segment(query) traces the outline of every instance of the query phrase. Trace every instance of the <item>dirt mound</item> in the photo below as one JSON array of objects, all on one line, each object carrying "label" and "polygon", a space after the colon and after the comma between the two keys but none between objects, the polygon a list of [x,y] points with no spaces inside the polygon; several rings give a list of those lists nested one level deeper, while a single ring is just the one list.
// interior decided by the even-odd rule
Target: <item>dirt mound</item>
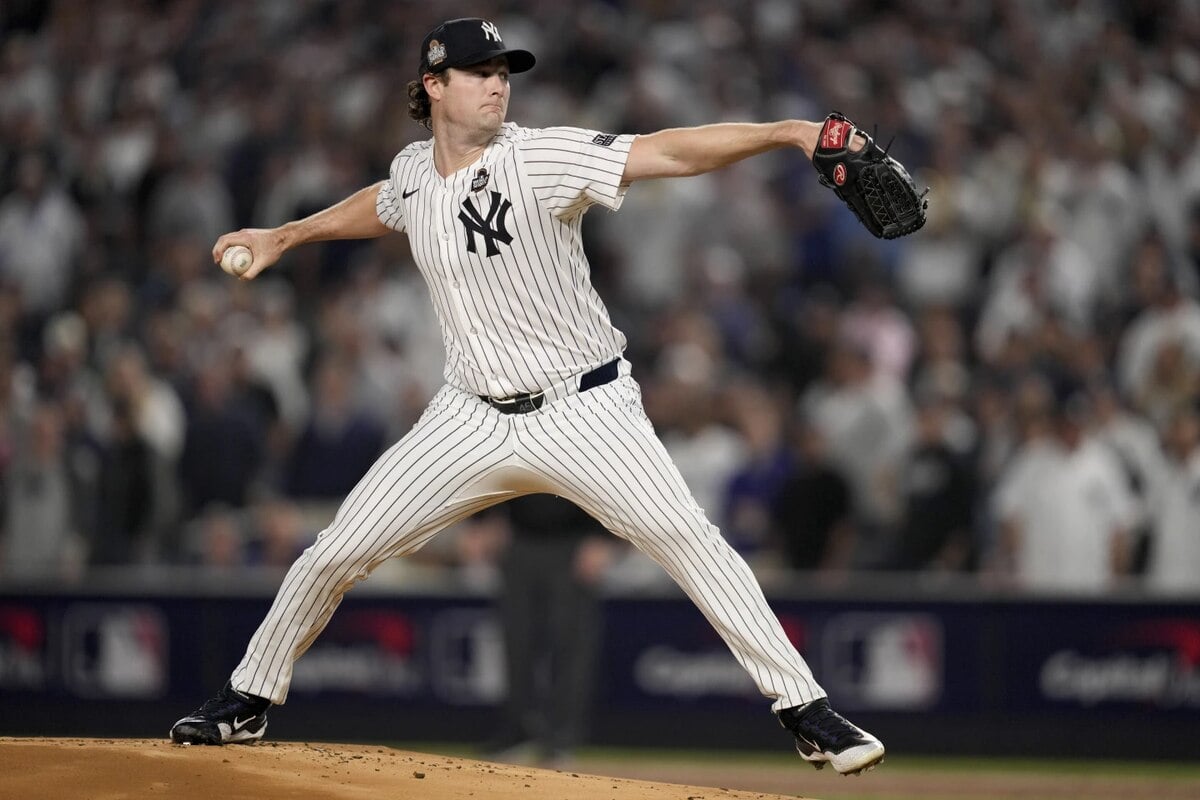
[{"label": "dirt mound", "polygon": [[326,798],[333,800],[397,797],[443,800],[474,798],[492,800],[602,800],[783,800],[785,796],[588,775],[407,752],[379,746],[294,743],[264,743],[252,746],[183,747],[157,740],[0,738],[0,797],[27,800],[56,800],[85,797],[94,800],[161,797],[176,800],[241,800],[269,800]]}]

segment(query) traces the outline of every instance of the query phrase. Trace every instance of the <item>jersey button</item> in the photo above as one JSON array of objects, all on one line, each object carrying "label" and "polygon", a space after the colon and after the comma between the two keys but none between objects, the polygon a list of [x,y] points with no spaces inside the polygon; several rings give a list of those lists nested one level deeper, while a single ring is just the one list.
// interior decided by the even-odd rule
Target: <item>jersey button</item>
[{"label": "jersey button", "polygon": [[441,233],[440,238],[444,241],[445,241],[449,239],[449,234],[445,233]]},{"label": "jersey button", "polygon": [[478,330],[473,327],[469,330],[472,335],[476,335],[478,334]]},{"label": "jersey button", "polygon": [[452,288],[457,289],[461,288],[460,287],[460,283],[457,281],[453,281],[451,285],[452,285]]}]

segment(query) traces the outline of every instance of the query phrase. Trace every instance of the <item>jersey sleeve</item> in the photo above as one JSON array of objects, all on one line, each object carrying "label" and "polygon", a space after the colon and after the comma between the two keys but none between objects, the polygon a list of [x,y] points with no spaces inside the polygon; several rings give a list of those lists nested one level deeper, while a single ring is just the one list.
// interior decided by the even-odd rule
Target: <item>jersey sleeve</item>
[{"label": "jersey sleeve", "polygon": [[539,202],[556,216],[562,218],[581,213],[594,203],[615,211],[622,203],[628,186],[620,183],[634,136],[610,134],[574,127],[555,127],[538,130],[519,144],[525,166],[526,175]]},{"label": "jersey sleeve", "polygon": [[396,187],[397,165],[399,161],[399,155],[392,163],[389,177],[382,182],[376,201],[376,213],[383,224],[398,232],[406,231],[406,222],[403,208]]}]

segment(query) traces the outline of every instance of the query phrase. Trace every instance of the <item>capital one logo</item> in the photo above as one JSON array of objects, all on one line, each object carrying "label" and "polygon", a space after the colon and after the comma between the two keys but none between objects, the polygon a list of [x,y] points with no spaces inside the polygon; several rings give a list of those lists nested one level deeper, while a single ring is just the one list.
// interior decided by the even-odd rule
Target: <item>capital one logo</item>
[{"label": "capital one logo", "polygon": [[46,640],[46,622],[42,611],[33,608],[16,606],[0,606],[0,690],[37,690],[43,688],[46,678],[48,660],[45,646]]},{"label": "capital one logo", "polygon": [[483,21],[481,27],[485,38],[493,40],[498,43],[502,41],[497,27],[494,23],[487,21]]}]

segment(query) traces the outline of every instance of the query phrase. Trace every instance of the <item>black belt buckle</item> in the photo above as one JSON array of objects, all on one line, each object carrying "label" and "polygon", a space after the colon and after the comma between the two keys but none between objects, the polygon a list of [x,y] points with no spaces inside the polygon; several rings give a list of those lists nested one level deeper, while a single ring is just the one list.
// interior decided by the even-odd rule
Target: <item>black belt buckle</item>
[{"label": "black belt buckle", "polygon": [[502,399],[481,396],[488,404],[505,414],[523,414],[532,412],[540,408],[544,402],[545,398],[544,391],[533,394],[522,394]]},{"label": "black belt buckle", "polygon": [[[507,398],[494,398],[484,395],[479,395],[480,399],[505,414],[525,414],[539,409],[545,401],[545,392],[537,392],[514,395]],[[611,382],[619,376],[619,357],[580,376],[579,381],[579,391],[584,392]]]}]

